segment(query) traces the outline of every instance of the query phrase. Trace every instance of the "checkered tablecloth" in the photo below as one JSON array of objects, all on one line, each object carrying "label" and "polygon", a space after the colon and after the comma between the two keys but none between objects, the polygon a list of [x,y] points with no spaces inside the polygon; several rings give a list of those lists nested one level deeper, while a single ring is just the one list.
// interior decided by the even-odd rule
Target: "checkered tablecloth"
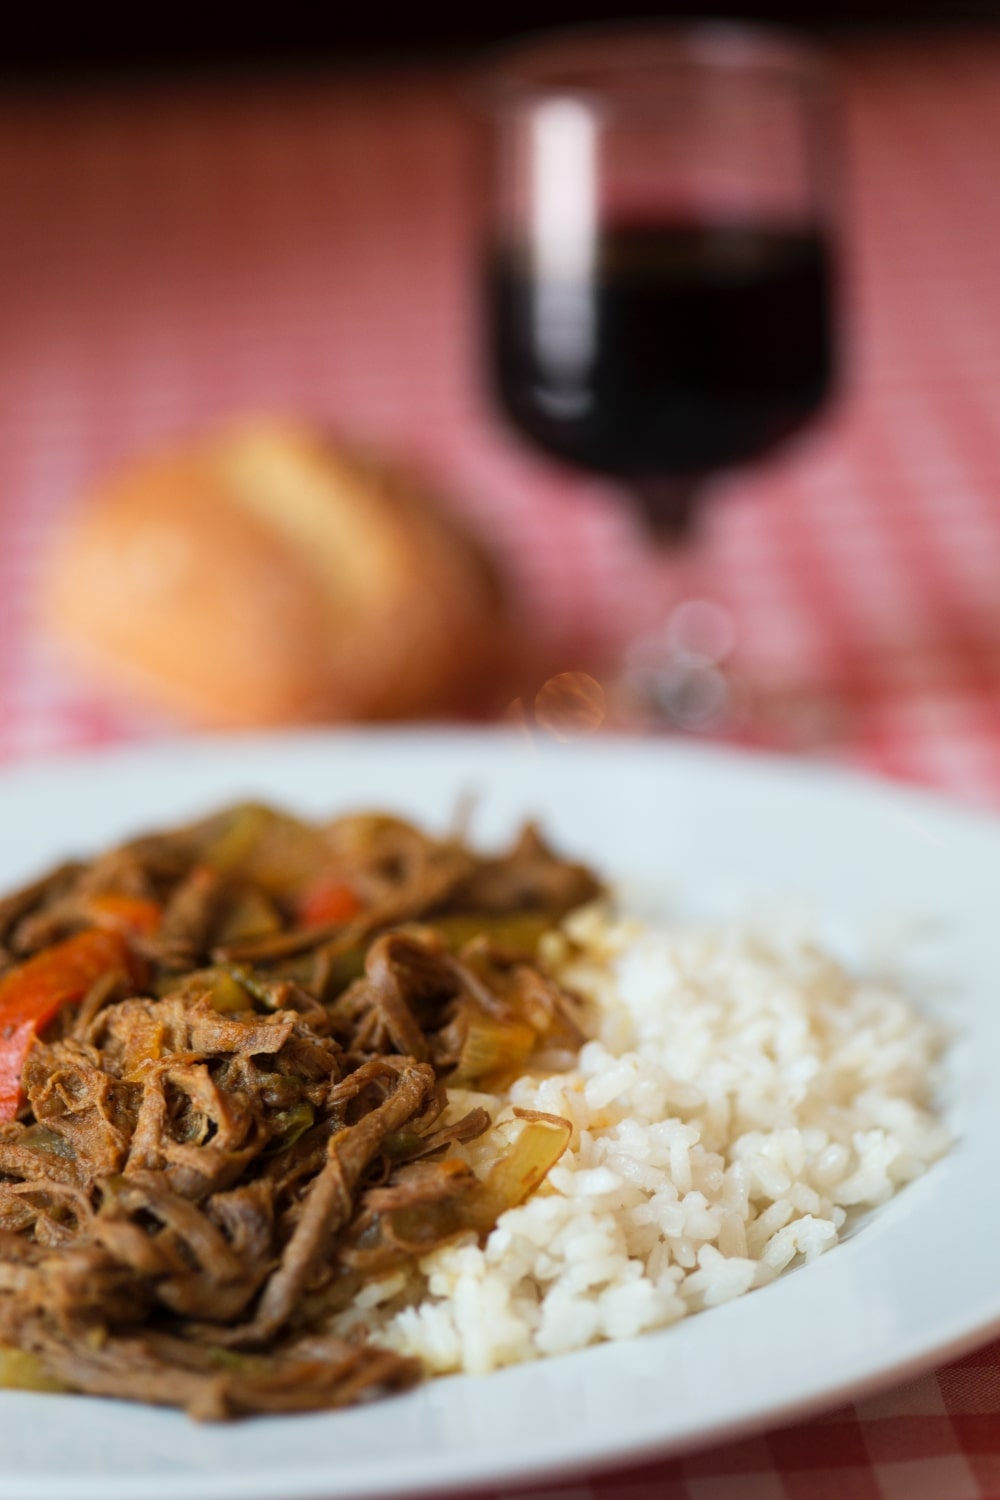
[{"label": "checkered tablecloth", "polygon": [[[890,775],[928,782],[986,806],[1000,807],[1000,32],[857,44],[840,51],[848,163],[843,254],[845,378],[837,409],[794,453],[717,486],[700,549],[681,559],[652,555],[613,488],[552,471],[499,428],[476,381],[471,171],[461,92],[448,74],[0,100],[0,755],[7,758],[158,733],[164,726],[69,681],[32,625],[33,580],[61,516],[90,481],[131,452],[234,411],[279,409],[308,414],[407,456],[438,476],[491,540],[507,566],[541,654],[557,668],[579,665],[600,635],[611,646],[646,626],[674,599],[708,592],[739,619],[742,669],[783,689],[807,686],[838,708],[822,751]],[[536,1493],[576,1500],[866,1500],[870,1496],[944,1500],[1000,1495],[1000,1344],[871,1401],[719,1450]]]}]

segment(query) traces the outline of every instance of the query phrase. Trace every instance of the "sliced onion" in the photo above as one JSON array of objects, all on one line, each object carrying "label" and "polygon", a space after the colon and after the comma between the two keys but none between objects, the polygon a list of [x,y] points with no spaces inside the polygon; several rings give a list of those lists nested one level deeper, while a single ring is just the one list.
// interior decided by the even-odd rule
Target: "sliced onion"
[{"label": "sliced onion", "polygon": [[536,1045],[537,1035],[529,1025],[518,1021],[500,1021],[470,1008],[468,1024],[456,1067],[447,1080],[449,1086],[464,1087],[487,1080],[499,1080],[505,1075],[518,1073]]},{"label": "sliced onion", "polygon": [[0,1388],[28,1390],[40,1392],[62,1393],[68,1391],[69,1387],[48,1375],[42,1362],[36,1355],[18,1349],[0,1346]]},{"label": "sliced onion", "polygon": [[508,1153],[495,1164],[465,1207],[469,1225],[484,1235],[492,1229],[503,1212],[524,1202],[541,1184],[568,1146],[572,1133],[572,1124],[560,1116],[533,1114],[526,1123]]}]

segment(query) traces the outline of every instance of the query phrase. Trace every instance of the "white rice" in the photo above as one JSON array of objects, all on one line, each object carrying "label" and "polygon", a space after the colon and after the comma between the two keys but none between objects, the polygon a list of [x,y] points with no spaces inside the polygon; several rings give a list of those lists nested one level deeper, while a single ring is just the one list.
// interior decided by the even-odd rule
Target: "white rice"
[{"label": "white rice", "polygon": [[485,1172],[521,1127],[513,1107],[564,1115],[574,1126],[570,1145],[541,1188],[526,1204],[504,1213],[483,1247],[470,1240],[441,1248],[420,1262],[420,1280],[394,1275],[366,1287],[355,1311],[378,1341],[421,1359],[430,1372],[480,1371],[655,1329],[740,1295],[832,1247],[858,1213],[883,1203],[949,1149],[949,1133],[931,1109],[941,1032],[889,983],[856,976],[802,934],[721,925],[710,929],[656,930],[588,908],[548,941],[542,956],[560,980],[586,998],[589,1040],[572,1072],[520,1078],[500,1099],[453,1090],[449,1104],[456,1115],[481,1102],[490,1108],[495,1128],[462,1152],[476,1170]]}]

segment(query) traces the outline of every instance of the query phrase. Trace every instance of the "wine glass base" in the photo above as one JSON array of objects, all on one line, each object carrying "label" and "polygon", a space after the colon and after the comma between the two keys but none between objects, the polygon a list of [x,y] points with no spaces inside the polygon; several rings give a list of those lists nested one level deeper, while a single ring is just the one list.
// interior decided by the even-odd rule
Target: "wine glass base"
[{"label": "wine glass base", "polygon": [[734,653],[737,632],[734,618],[724,606],[703,598],[690,598],[674,607],[663,625],[631,642],[622,667],[607,680],[608,722],[622,728],[644,731],[668,730],[779,749],[808,750],[831,747],[850,739],[853,715],[844,697],[824,685],[756,673],[741,665]]}]

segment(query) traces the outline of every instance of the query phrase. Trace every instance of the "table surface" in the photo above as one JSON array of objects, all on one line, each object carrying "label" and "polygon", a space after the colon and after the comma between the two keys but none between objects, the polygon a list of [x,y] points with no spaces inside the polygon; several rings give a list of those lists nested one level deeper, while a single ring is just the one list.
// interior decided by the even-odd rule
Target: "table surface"
[{"label": "table surface", "polygon": [[[848,147],[842,277],[846,337],[843,390],[832,414],[790,453],[717,486],[697,551],[679,559],[652,555],[612,487],[552,470],[503,431],[481,393],[476,364],[470,157],[461,91],[454,76],[427,74],[0,101],[0,758],[14,758],[156,734],[169,726],[98,698],[66,676],[32,622],[33,581],[61,517],[93,479],[129,453],[234,412],[302,412],[400,453],[438,477],[493,543],[510,574],[542,660],[568,670],[653,622],[677,599],[706,592],[733,610],[745,669],[780,692],[807,685],[838,710],[819,752],[891,776],[930,783],[986,807],[1000,807],[1000,171],[1000,31],[852,44],[838,53]],[[939,1500],[1000,1496],[1000,1344],[903,1387],[812,1421],[705,1453],[543,1490],[564,1500],[748,1500],[892,1497]]]}]

